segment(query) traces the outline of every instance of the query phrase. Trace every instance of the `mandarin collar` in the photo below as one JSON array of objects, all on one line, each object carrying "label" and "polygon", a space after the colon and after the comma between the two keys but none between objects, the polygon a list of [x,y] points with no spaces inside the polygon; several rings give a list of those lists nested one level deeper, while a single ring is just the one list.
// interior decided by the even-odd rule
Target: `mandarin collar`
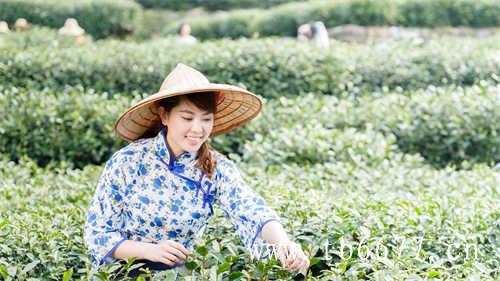
[{"label": "mandarin collar", "polygon": [[166,140],[166,136],[167,130],[164,128],[160,130],[155,138],[155,154],[160,158],[166,163],[171,171],[175,166],[184,165],[184,166],[188,165],[197,159],[197,152],[192,153],[187,151],[185,151],[176,157],[173,157],[173,153],[168,145]]}]

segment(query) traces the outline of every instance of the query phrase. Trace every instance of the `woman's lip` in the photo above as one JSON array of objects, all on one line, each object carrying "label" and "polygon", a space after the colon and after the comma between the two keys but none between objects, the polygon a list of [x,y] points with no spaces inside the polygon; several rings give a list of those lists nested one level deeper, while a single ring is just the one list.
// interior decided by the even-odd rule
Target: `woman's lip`
[{"label": "woman's lip", "polygon": [[187,141],[190,145],[194,145],[198,144],[201,140],[200,138],[193,139],[188,137],[186,137]]}]

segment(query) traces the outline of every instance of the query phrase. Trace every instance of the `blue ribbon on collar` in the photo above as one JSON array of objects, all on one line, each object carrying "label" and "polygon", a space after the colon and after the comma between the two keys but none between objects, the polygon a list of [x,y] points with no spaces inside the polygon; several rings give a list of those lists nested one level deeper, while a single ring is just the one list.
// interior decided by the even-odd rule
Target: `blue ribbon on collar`
[{"label": "blue ribbon on collar", "polygon": [[175,172],[171,166],[165,162],[163,158],[157,153],[155,154],[158,156],[162,163],[163,163],[167,166],[170,172],[179,177],[186,180],[194,183],[197,187],[196,193],[196,197],[198,197],[199,191],[200,190],[202,190],[203,196],[203,201],[202,208],[206,208],[207,203],[210,209],[210,213],[209,214],[210,216],[214,214],[212,201],[214,196],[210,194],[210,189],[212,185],[212,183],[211,182],[207,182],[207,187],[208,185],[207,191],[204,190],[201,185],[202,180],[204,176],[204,174],[202,171],[202,175],[198,181],[189,178]]}]

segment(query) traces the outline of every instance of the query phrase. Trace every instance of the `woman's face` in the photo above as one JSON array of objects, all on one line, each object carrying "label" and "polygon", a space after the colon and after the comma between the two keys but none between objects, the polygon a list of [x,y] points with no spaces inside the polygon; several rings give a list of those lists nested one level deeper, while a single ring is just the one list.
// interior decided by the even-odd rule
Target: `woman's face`
[{"label": "woman's face", "polygon": [[181,29],[180,35],[185,36],[190,35],[191,31],[191,30],[190,26],[185,24],[185,25],[182,26]]},{"label": "woman's face", "polygon": [[185,98],[181,98],[181,102],[168,113],[160,106],[159,111],[162,124],[168,127],[167,134],[167,141],[174,154],[174,157],[185,151],[192,152],[197,152],[200,147],[209,137],[213,127],[214,119],[214,114],[201,110]]}]

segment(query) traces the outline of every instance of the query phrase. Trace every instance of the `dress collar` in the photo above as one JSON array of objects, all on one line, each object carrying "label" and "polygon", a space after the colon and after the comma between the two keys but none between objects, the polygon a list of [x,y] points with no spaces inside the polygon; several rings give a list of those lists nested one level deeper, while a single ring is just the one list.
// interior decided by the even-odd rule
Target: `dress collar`
[{"label": "dress collar", "polygon": [[160,158],[166,163],[168,164],[170,171],[176,166],[180,165],[184,165],[184,166],[188,165],[194,161],[198,158],[196,152],[192,153],[187,151],[185,151],[176,157],[173,157],[173,153],[167,143],[166,138],[166,131],[165,127],[161,130],[160,130],[155,138],[155,154]]},{"label": "dress collar", "polygon": [[198,179],[193,179],[188,176],[186,178],[185,170],[186,166],[194,166],[193,164],[197,159],[197,153],[192,153],[185,151],[176,157],[172,157],[172,152],[166,141],[166,129],[162,129],[154,139],[154,148],[156,156],[160,158],[161,161],[167,165],[169,170],[174,174],[197,185],[196,197],[198,194],[199,190],[202,190],[203,196],[203,203],[202,208],[205,208],[208,204],[210,211],[210,215],[214,215],[212,203],[214,197],[213,190],[211,191],[212,182],[208,181],[204,181],[205,189],[202,186],[202,182],[204,175],[202,172]]}]

